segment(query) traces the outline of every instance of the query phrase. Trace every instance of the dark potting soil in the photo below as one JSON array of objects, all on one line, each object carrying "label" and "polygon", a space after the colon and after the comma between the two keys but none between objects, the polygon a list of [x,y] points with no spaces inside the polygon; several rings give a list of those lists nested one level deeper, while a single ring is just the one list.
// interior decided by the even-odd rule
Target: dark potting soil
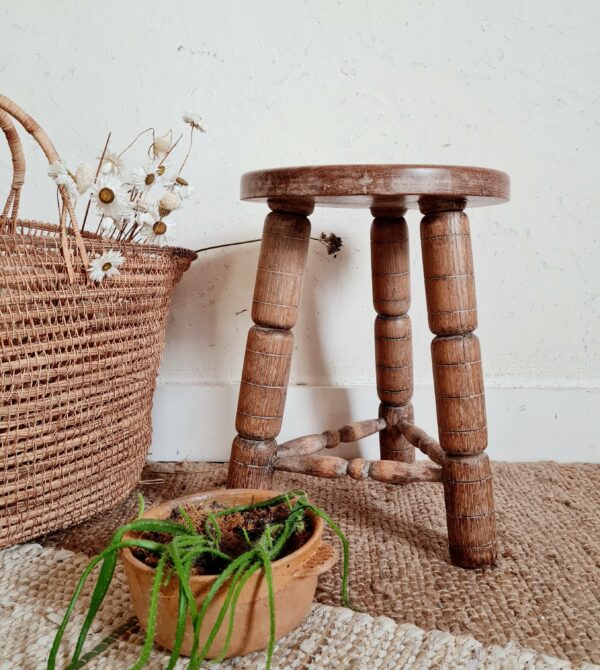
[{"label": "dark potting soil", "polygon": [[[267,525],[283,523],[289,515],[289,507],[283,502],[281,505],[252,509],[247,511],[230,514],[217,518],[221,533],[219,547],[222,552],[234,559],[250,549],[242,529],[244,529],[250,541],[255,542],[261,537]],[[311,513],[307,512],[304,517],[304,528],[295,532],[286,543],[277,558],[281,558],[295,551],[305,543],[313,533],[314,519]],[[208,555],[200,555],[194,563],[192,575],[219,575],[228,563],[221,559]],[[206,534],[208,517],[207,509],[215,513],[226,508],[221,504],[212,502],[208,508],[202,508],[189,505],[183,508],[194,524],[197,531]],[[156,567],[159,557],[152,552],[135,546],[131,551],[136,558],[151,567]],[[170,542],[171,534],[152,532],[142,532],[139,537],[164,544]],[[179,510],[174,508],[169,519],[182,525],[186,525]]]}]

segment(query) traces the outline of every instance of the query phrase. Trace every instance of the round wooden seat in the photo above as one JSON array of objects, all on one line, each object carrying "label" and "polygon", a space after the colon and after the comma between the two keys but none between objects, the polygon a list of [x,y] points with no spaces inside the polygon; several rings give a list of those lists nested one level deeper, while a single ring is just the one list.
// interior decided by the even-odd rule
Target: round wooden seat
[{"label": "round wooden seat", "polygon": [[315,205],[335,207],[370,208],[380,212],[413,209],[431,209],[431,201],[457,201],[461,207],[487,206],[506,202],[510,196],[510,180],[506,173],[492,169],[461,166],[383,164],[358,164],[354,165],[309,166],[280,168],[254,171],[243,174],[241,181],[241,199],[247,201],[267,201],[271,208],[287,211],[310,212]]}]

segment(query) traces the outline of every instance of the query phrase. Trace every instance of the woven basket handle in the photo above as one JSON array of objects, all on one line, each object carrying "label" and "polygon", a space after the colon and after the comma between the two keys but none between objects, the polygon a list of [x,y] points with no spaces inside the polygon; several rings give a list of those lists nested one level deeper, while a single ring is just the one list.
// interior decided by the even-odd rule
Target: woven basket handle
[{"label": "woven basket handle", "polygon": [[[79,254],[86,268],[90,262],[76,220],[73,204],[64,185],[59,185],[58,187],[63,204],[60,223],[61,246],[69,279],[72,284],[75,280],[75,276],[68,242],[67,219],[68,214]],[[11,116],[21,124],[28,133],[32,135],[43,151],[50,164],[59,160],[59,156],[53,144],[41,126],[20,107],[6,96],[0,95],[0,110]],[[17,137],[18,149],[15,154],[15,142],[10,137],[17,133],[9,119],[10,127],[8,133],[3,124],[2,128],[7,136],[13,157],[13,167],[14,171],[13,184],[14,189],[15,181],[19,183],[18,194],[23,184],[25,163],[21,146]],[[13,216],[16,221],[16,208],[18,209],[18,195],[12,197]],[[11,220],[11,226],[14,231],[14,224]],[[9,203],[12,198],[9,194]]]},{"label": "woven basket handle", "polygon": [[13,178],[9,195],[6,202],[2,215],[2,220],[8,223],[9,232],[15,233],[16,221],[20,198],[20,191],[24,182],[25,174],[25,160],[21,142],[11,118],[7,113],[0,109],[0,126],[6,137],[11,154],[13,167]]}]

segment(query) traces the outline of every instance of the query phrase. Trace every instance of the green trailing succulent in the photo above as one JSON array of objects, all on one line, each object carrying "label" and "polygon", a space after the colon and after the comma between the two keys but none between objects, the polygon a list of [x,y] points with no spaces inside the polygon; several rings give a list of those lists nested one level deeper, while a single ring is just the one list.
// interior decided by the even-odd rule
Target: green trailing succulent
[{"label": "green trailing succulent", "polygon": [[[217,662],[223,660],[231,641],[236,607],[241,592],[249,578],[258,570],[263,570],[267,588],[270,622],[270,634],[267,650],[266,669],[270,668],[275,640],[275,605],[271,562],[279,557],[286,544],[295,533],[304,529],[305,515],[309,512],[323,519],[340,540],[343,551],[342,599],[345,606],[350,607],[348,593],[348,541],[338,525],[322,510],[310,503],[304,491],[296,490],[259,502],[216,511],[208,510],[204,530],[200,533],[184,508],[179,508],[180,522],[140,518],[144,511],[144,500],[140,494],[138,518],[118,529],[107,548],[91,560],[81,576],[52,645],[47,665],[48,670],[54,670],[61,641],[85,582],[99,563],[100,569],[89,607],[67,670],[75,670],[78,666],[87,634],[110,586],[115,570],[119,552],[125,548],[139,548],[158,556],[152,587],[144,642],[139,657],[132,670],[139,670],[144,667],[150,656],[154,640],[160,589],[174,574],[179,580],[179,605],[175,639],[167,670],[173,670],[180,656],[187,616],[191,619],[194,635],[188,669],[197,670],[208,652],[222,626],[227,625],[225,643]],[[221,551],[221,529],[218,519],[227,515],[276,506],[284,503],[290,511],[282,521],[267,524],[258,538],[252,541],[248,533],[242,530],[249,550],[234,558]],[[223,568],[204,599],[198,607],[190,586],[190,578],[194,564],[202,556],[222,560]],[[221,588],[227,584],[226,597],[204,645],[200,648],[200,631],[209,606]],[[170,542],[159,542],[142,537],[122,540],[129,532],[166,534],[171,537]]]}]

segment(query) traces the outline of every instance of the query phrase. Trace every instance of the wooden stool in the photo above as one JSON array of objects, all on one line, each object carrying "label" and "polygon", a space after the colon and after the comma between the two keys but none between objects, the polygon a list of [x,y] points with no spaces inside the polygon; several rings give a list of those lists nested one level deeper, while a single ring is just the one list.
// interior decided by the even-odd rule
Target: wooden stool
[{"label": "wooden stool", "polygon": [[[509,200],[510,178],[501,171],[469,167],[414,165],[344,165],[274,169],[246,173],[241,180],[241,199],[266,202],[271,210],[265,221],[252,306],[253,325],[248,334],[236,419],[237,435],[233,442],[227,485],[236,488],[270,488],[275,469],[331,478],[348,475],[356,479],[370,478],[390,484],[443,481],[451,560],[468,569],[495,564],[496,537],[491,468],[486,454],[487,434],[483,379],[479,340],[473,333],[478,324],[469,223],[464,207],[500,204]],[[375,355],[379,418],[353,423],[333,431],[298,438],[278,446],[275,440],[281,429],[293,346],[292,328],[296,322],[311,227],[307,217],[316,205],[370,209],[374,218],[371,228],[372,287],[375,311]],[[420,228],[429,328],[435,335],[431,346],[439,439],[439,443],[413,424],[413,382],[410,307],[409,240],[404,213],[411,207],[424,213]],[[373,462],[314,454],[342,443],[355,441],[379,431],[381,460]],[[436,465],[415,463],[415,447],[425,453]]]}]

